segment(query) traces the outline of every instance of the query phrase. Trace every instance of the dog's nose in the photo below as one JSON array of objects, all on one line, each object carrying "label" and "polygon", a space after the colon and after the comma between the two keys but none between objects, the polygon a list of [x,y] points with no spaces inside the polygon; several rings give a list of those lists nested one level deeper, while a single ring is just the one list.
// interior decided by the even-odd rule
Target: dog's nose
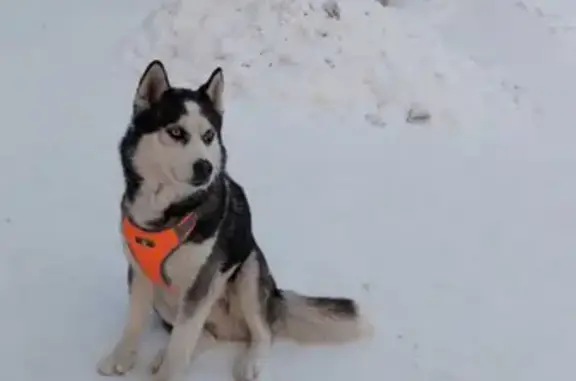
[{"label": "dog's nose", "polygon": [[207,159],[201,159],[196,161],[193,165],[194,177],[194,183],[202,183],[206,182],[209,178],[213,170],[213,166]]}]

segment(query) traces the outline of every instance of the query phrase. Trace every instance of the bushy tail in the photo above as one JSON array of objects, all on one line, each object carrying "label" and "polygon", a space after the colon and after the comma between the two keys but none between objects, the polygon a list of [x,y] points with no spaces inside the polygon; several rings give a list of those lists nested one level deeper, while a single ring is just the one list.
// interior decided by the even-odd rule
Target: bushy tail
[{"label": "bushy tail", "polygon": [[277,336],[291,339],[303,344],[336,343],[343,343],[358,340],[371,335],[373,331],[372,326],[360,315],[358,306],[354,300],[345,298],[319,297],[304,296],[291,291],[281,290],[281,297],[279,301],[282,305],[282,323]]}]

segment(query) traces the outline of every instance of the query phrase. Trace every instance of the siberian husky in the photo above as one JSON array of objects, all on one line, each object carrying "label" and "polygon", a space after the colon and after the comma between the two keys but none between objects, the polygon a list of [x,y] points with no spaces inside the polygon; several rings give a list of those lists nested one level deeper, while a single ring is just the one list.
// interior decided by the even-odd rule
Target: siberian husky
[{"label": "siberian husky", "polygon": [[227,153],[223,140],[224,80],[222,68],[216,68],[205,83],[195,90],[171,86],[163,63],[155,59],[146,68],[139,82],[134,99],[131,121],[119,145],[125,188],[121,204],[124,250],[128,263],[129,312],[122,335],[113,350],[98,363],[98,372],[104,376],[123,375],[134,366],[142,333],[149,327],[151,315],[156,312],[170,333],[169,344],[158,352],[149,369],[155,381],[171,381],[182,373],[191,359],[218,341],[234,341],[242,343],[243,349],[234,365],[233,374],[237,381],[257,380],[263,362],[274,338],[286,338],[301,343],[344,343],[362,338],[371,332],[371,325],[361,316],[356,302],[348,298],[304,296],[278,287],[252,231],[250,209],[245,191],[226,171]]}]

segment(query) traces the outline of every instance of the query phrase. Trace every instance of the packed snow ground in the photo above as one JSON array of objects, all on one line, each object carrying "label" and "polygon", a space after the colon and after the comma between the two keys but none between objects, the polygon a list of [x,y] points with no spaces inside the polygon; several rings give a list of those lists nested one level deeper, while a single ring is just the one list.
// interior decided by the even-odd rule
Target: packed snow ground
[{"label": "packed snow ground", "polygon": [[[576,346],[575,252],[576,246],[576,152],[571,110],[576,79],[576,6],[571,0],[393,1],[388,9],[371,0],[340,1],[340,20],[326,19],[319,2],[303,17],[304,1],[229,1],[187,0],[182,3],[147,0],[39,3],[28,0],[2,0],[0,10],[0,80],[4,138],[0,140],[1,199],[0,360],[5,378],[14,381],[96,381],[95,364],[116,341],[126,313],[125,266],[116,229],[121,182],[116,144],[123,133],[138,75],[152,55],[164,58],[175,82],[197,85],[216,65],[223,65],[228,85],[225,136],[230,152],[230,171],[245,186],[253,207],[255,230],[281,286],[308,293],[357,297],[378,329],[372,341],[340,347],[301,348],[287,343],[276,343],[261,380],[534,381],[575,379]],[[229,380],[233,348],[224,347],[199,358],[186,377],[190,380]],[[166,337],[157,328],[146,342],[136,370],[126,380],[142,380],[147,363]],[[405,112],[415,102],[429,109],[433,119],[421,126],[404,123]]]}]

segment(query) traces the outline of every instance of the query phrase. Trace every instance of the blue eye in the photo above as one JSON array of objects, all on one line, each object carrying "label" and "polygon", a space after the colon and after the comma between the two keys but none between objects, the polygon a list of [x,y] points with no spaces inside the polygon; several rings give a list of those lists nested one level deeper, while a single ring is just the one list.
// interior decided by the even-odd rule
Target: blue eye
[{"label": "blue eye", "polygon": [[209,144],[212,142],[215,136],[215,133],[213,129],[207,131],[202,135],[202,139],[204,143],[208,145]]},{"label": "blue eye", "polygon": [[185,132],[182,127],[176,126],[171,126],[167,128],[166,127],[166,132],[167,132],[169,136],[176,140],[182,139],[184,137],[185,133]]}]

